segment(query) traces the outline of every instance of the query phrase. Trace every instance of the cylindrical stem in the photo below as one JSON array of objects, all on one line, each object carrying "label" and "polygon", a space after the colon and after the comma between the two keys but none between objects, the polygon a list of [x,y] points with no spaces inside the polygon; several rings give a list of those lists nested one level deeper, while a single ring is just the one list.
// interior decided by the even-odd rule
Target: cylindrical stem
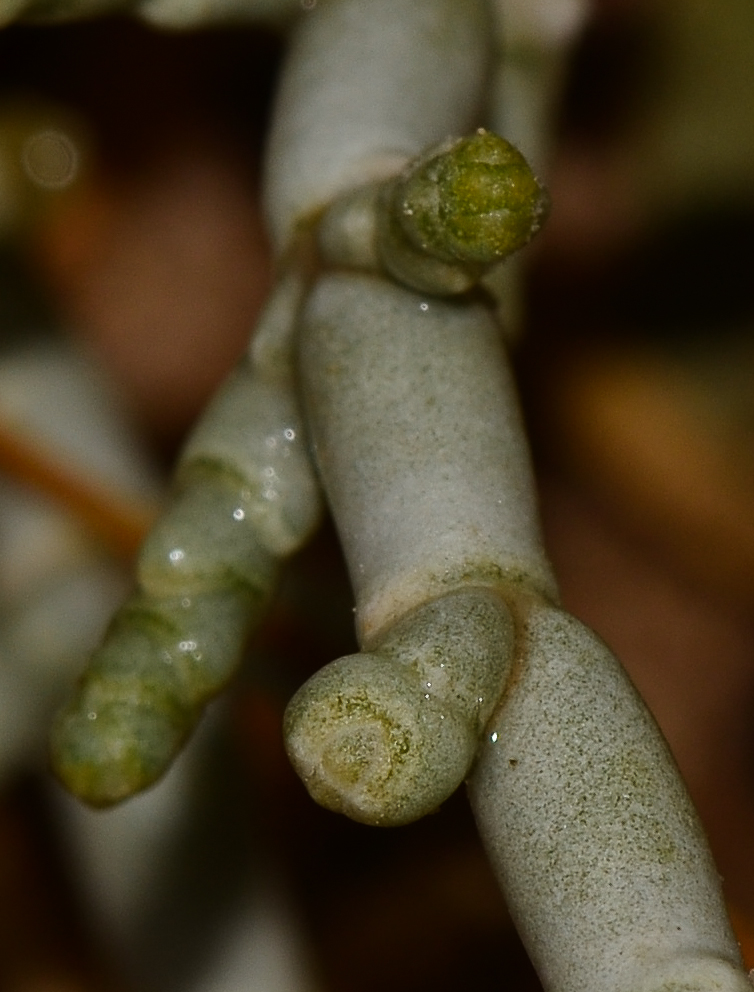
[{"label": "cylindrical stem", "polygon": [[434,810],[465,778],[473,761],[480,734],[504,687],[514,653],[515,630],[505,599],[520,589],[555,595],[554,582],[540,546],[531,475],[512,384],[496,328],[485,307],[469,301],[450,303],[402,289],[377,276],[323,275],[301,314],[300,373],[316,459],[344,546],[356,596],[357,626],[363,653],[338,660],[316,674],[294,697],[285,720],[289,754],[314,796],[324,804],[370,823],[398,824]]},{"label": "cylindrical stem", "polygon": [[146,541],[137,559],[138,590],[118,612],[101,647],[93,656],[73,700],[59,715],[52,734],[53,766],[68,789],[92,805],[109,805],[153,783],[165,771],[198,720],[206,703],[227,683],[236,669],[248,631],[258,620],[276,578],[278,561],[301,546],[319,521],[321,501],[294,385],[291,338],[300,294],[296,278],[281,281],[264,314],[250,360],[242,362],[203,418],[179,462],[175,498]]},{"label": "cylindrical stem", "polygon": [[518,667],[496,716],[490,721],[469,791],[479,827],[514,919],[547,992],[702,992],[752,992],[740,967],[738,948],[727,924],[718,878],[694,810],[662,737],[618,662],[594,634],[569,615],[539,602],[525,615]]},{"label": "cylindrical stem", "polygon": [[331,275],[319,280],[302,316],[300,369],[309,423],[318,463],[344,547],[357,600],[357,626],[365,647],[407,610],[465,584],[496,586],[521,583],[555,598],[554,580],[541,546],[531,469],[513,383],[498,330],[487,309],[481,304],[440,300],[400,288],[380,278],[363,275]]},{"label": "cylindrical stem", "polygon": [[300,18],[293,37],[276,102],[276,112],[267,152],[265,202],[276,248],[280,251],[289,245],[297,225],[313,216],[341,193],[353,187],[396,173],[408,159],[450,134],[464,133],[483,123],[480,116],[484,84],[489,71],[490,37],[487,4],[481,0],[325,0]]}]

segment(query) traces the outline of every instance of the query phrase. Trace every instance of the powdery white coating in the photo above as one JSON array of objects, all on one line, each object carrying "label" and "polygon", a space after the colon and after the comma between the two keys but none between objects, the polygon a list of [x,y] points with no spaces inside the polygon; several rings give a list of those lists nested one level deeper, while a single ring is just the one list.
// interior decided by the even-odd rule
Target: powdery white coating
[{"label": "powdery white coating", "polygon": [[662,737],[616,659],[596,636],[571,616],[538,602],[526,614],[520,660],[500,708],[489,725],[469,790],[480,831],[516,923],[545,989],[560,992],[695,992],[752,992],[741,969],[738,948],[727,923],[719,880],[694,811]]},{"label": "powdery white coating", "polygon": [[490,56],[487,4],[481,0],[323,0],[297,22],[277,97],[275,117],[267,149],[265,204],[274,243],[279,252],[289,245],[296,226],[350,188],[394,174],[409,158],[452,133],[464,133],[481,123],[479,116]]},{"label": "powdery white coating", "polygon": [[469,588],[457,591],[410,612],[363,653],[339,659],[317,672],[293,698],[285,715],[285,739],[289,756],[313,797],[323,805],[366,823],[389,826],[410,822],[436,809],[464,780],[475,757],[481,730],[498,700],[512,663],[515,633],[512,618],[504,602],[490,590]]},{"label": "powdery white coating", "polygon": [[302,315],[300,354],[302,387],[317,461],[346,554],[357,603],[357,629],[367,644],[409,609],[462,585],[496,586],[521,582],[555,597],[554,579],[542,550],[531,471],[514,387],[495,323],[484,305],[425,297],[373,276],[336,274],[321,277]]}]

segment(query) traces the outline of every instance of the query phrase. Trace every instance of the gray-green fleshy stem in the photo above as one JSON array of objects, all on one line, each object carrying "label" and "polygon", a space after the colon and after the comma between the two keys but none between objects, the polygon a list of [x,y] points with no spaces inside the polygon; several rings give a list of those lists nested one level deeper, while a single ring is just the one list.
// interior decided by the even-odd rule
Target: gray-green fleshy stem
[{"label": "gray-green fleshy stem", "polygon": [[482,838],[517,927],[546,992],[751,992],[726,915],[720,882],[697,817],[663,738],[618,661],[601,641],[579,621],[547,603],[532,601],[527,611],[520,611],[519,648],[521,663],[486,731],[470,783],[470,798]]}]

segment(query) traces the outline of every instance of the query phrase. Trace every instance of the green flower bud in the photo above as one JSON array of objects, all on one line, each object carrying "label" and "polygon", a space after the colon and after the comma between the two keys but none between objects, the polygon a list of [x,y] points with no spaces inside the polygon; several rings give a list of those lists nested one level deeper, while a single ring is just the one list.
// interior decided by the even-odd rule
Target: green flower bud
[{"label": "green flower bud", "polygon": [[487,267],[526,245],[542,226],[549,208],[549,197],[518,150],[501,137],[481,129],[471,137],[450,140],[416,160],[398,180],[393,189],[393,213],[405,237],[418,249],[442,261]]}]

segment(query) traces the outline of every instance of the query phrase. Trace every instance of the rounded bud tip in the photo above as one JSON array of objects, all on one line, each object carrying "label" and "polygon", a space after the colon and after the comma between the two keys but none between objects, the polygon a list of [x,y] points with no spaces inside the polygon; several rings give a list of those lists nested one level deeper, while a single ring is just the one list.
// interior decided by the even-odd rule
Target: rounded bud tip
[{"label": "rounded bud tip", "polygon": [[481,129],[469,137],[450,140],[432,149],[409,166],[396,185],[394,201],[399,223],[407,238],[418,248],[446,261],[459,261],[474,265],[489,266],[526,245],[542,226],[549,210],[549,196],[520,152],[506,140],[491,132]]},{"label": "rounded bud tip", "polygon": [[74,704],[58,713],[51,735],[51,763],[56,776],[69,791],[87,804],[96,807],[106,807],[117,803],[153,784],[161,777],[183,742],[185,731],[171,716],[151,707],[135,707],[127,703],[116,701],[91,709]]},{"label": "rounded bud tip", "polygon": [[340,658],[315,674],[298,692],[287,708],[285,720],[286,749],[294,766],[313,798],[324,806],[366,824],[389,826],[409,823],[436,809],[462,782],[478,746],[474,729],[455,709],[426,700],[418,677],[409,667],[377,654],[367,653]]}]

